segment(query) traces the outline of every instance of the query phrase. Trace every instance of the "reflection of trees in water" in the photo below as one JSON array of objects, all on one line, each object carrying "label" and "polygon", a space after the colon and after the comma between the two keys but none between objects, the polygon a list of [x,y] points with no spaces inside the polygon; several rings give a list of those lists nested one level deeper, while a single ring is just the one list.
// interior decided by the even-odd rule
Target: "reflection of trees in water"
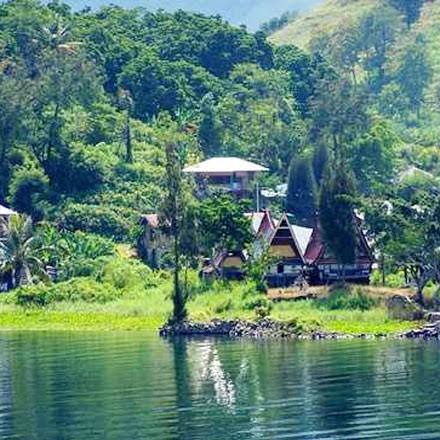
[{"label": "reflection of trees in water", "polygon": [[365,405],[369,405],[374,398],[374,382],[375,368],[373,359],[375,354],[368,346],[366,342],[361,341],[362,346],[353,341],[347,343],[340,341],[336,342],[311,343],[304,347],[305,395],[305,416],[308,432],[315,432],[328,433],[325,435],[336,435],[361,434],[358,430],[361,423],[360,419],[365,416]]},{"label": "reflection of trees in water", "polygon": [[167,417],[166,412],[172,404],[174,370],[168,345],[155,339],[146,338],[144,334],[89,334],[27,333],[16,337],[11,353],[13,381],[13,428],[18,438],[51,440],[76,439],[82,433],[81,438],[115,440],[138,438],[148,438],[151,432],[160,432],[162,438],[171,438],[168,434],[174,430],[174,421]]},{"label": "reflection of trees in water", "polygon": [[439,399],[440,391],[439,372],[438,367],[440,363],[440,353],[438,342],[414,341],[393,341],[384,343],[379,353],[376,357],[376,389],[378,401],[377,413],[381,422],[387,429],[402,430],[417,430],[422,426],[426,433],[432,427],[432,432],[438,432],[438,419],[432,415],[440,413],[440,403]]},{"label": "reflection of trees in water", "polygon": [[12,385],[10,353],[9,352],[8,346],[10,338],[3,338],[0,341],[0,408],[2,409],[0,413],[0,438],[7,438],[12,436],[12,419],[10,411],[13,403],[12,392]]}]

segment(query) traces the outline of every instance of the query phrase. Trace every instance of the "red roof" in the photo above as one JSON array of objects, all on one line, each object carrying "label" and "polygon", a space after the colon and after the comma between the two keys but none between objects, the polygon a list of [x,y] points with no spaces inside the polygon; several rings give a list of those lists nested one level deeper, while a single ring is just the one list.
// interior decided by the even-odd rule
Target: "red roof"
[{"label": "red roof", "polygon": [[[320,228],[317,225],[314,229],[312,236],[306,250],[305,255],[305,259],[308,264],[317,264],[319,260],[323,259],[327,261],[327,260],[336,261],[333,257],[325,257],[325,245]],[[356,231],[360,240],[359,245],[364,249],[364,254],[357,256],[357,261],[374,261],[373,257],[371,254],[371,250],[368,244],[363,232],[358,224],[356,227]]]},{"label": "red roof", "polygon": [[251,220],[251,225],[254,233],[258,236],[264,236],[272,232],[275,228],[274,222],[272,218],[271,212],[267,210],[260,212],[245,213],[245,216]]},{"label": "red roof", "polygon": [[324,251],[324,245],[319,228],[315,227],[313,231],[311,239],[306,249],[305,255],[305,259],[308,264],[314,264],[320,257]]}]

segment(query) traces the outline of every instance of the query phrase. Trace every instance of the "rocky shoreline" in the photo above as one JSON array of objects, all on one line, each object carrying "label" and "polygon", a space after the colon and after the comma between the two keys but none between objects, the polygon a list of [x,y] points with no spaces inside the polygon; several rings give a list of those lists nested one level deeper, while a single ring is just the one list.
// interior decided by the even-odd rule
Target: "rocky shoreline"
[{"label": "rocky shoreline", "polygon": [[293,323],[287,323],[275,321],[267,318],[256,321],[232,320],[215,320],[205,323],[199,323],[187,321],[176,324],[169,323],[160,329],[159,333],[161,337],[191,336],[243,338],[258,339],[288,339],[311,340],[332,340],[355,339],[383,339],[387,338],[410,339],[421,339],[426,340],[435,339],[440,340],[440,322],[429,323],[425,327],[417,329],[398,335],[386,335],[382,334],[372,335],[361,334],[355,335],[335,333],[330,333],[322,331],[317,331],[310,333],[304,333],[298,326]]}]

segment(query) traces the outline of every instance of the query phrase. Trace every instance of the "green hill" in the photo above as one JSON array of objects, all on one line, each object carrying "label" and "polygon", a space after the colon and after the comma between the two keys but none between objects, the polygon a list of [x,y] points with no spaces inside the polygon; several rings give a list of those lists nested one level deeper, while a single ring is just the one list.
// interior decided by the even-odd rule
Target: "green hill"
[{"label": "green hill", "polygon": [[[376,0],[326,0],[324,3],[301,15],[294,21],[282,29],[270,36],[270,41],[276,45],[293,44],[305,50],[311,50],[320,37],[328,38],[332,35],[351,25],[356,27],[362,16],[374,10],[374,8],[383,6],[385,2]],[[394,60],[407,46],[412,39],[419,35],[423,36],[433,74],[431,83],[426,92],[426,101],[428,105],[436,105],[438,91],[440,84],[440,0],[425,0],[420,16],[416,22],[408,30],[405,25],[400,29],[400,34],[387,54],[389,68],[393,67]],[[341,44],[338,39],[336,44]]]},{"label": "green hill", "polygon": [[273,35],[270,39],[276,44],[280,44],[293,43],[303,48],[308,48],[311,41],[317,34],[331,32],[348,21],[354,20],[362,15],[366,11],[372,8],[380,2],[374,0],[328,0],[316,7],[309,12],[298,17],[298,19],[288,25]]}]

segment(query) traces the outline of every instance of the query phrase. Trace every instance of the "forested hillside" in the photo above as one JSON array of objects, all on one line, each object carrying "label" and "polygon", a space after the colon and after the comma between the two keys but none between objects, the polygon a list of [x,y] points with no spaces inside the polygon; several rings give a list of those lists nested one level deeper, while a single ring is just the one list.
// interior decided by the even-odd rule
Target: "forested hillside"
[{"label": "forested hillside", "polygon": [[[365,0],[349,3],[330,0],[313,17],[297,19],[291,26],[299,28],[316,19],[315,31],[302,50],[293,45],[272,45],[264,32],[253,33],[226,23],[220,18],[185,12],[150,12],[109,7],[94,11],[73,12],[59,1],[44,5],[34,0],[12,0],[0,5],[0,201],[38,220],[49,220],[63,230],[78,230],[110,237],[115,241],[134,242],[140,215],[157,211],[170,178],[170,144],[175,147],[181,167],[211,156],[225,155],[243,157],[267,166],[271,171],[260,185],[271,188],[289,181],[287,207],[298,219],[314,217],[319,205],[330,227],[338,228],[342,243],[353,230],[352,213],[355,206],[367,215],[369,232],[392,265],[399,267],[414,260],[421,275],[421,262],[437,261],[433,227],[438,225],[439,130],[436,35],[440,2],[391,0],[376,5]],[[318,27],[320,12],[345,13],[343,24],[326,15]],[[281,32],[273,38],[279,43]]]},{"label": "forested hillside", "polygon": [[310,113],[310,98],[314,93],[317,78],[324,77],[329,69],[325,62],[291,47],[275,50],[261,33],[253,34],[227,24],[220,19],[185,12],[169,13],[153,13],[110,7],[94,12],[73,13],[64,4],[52,3],[45,6],[32,0],[13,0],[0,6],[0,57],[1,61],[0,114],[0,202],[7,202],[19,211],[32,215],[37,220],[52,219],[65,227],[99,233],[127,241],[141,214],[156,210],[160,198],[164,159],[164,143],[176,138],[181,146],[181,160],[188,163],[204,156],[224,154],[246,157],[270,166],[273,172],[272,181],[279,183],[285,180],[291,158],[303,145],[307,130],[306,115]]},{"label": "forested hillside", "polygon": [[371,101],[367,106],[388,120],[401,141],[415,156],[410,157],[412,164],[438,174],[432,165],[436,160],[431,157],[431,166],[426,161],[428,156],[436,155],[435,148],[438,144],[439,101],[440,91],[440,48],[439,44],[440,26],[440,2],[436,0],[389,0],[382,2],[371,0],[360,0],[348,2],[340,0],[328,0],[311,12],[302,16],[270,37],[274,44],[295,44],[306,50],[322,56],[361,93]]}]

